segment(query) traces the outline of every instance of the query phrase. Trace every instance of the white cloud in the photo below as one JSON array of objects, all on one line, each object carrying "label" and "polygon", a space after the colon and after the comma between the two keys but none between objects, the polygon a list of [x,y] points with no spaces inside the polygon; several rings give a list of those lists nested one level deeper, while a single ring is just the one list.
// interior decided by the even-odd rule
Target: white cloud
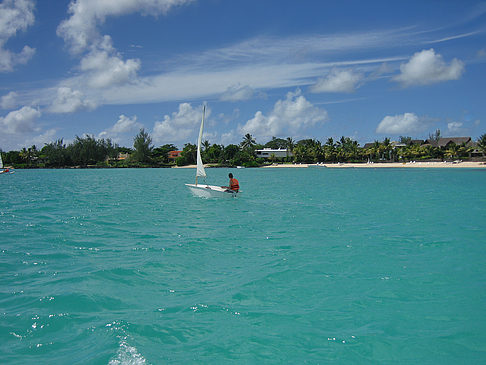
[{"label": "white cloud", "polygon": [[137,116],[128,117],[122,114],[119,117],[118,121],[110,128],[102,132],[98,136],[98,138],[109,138],[113,140],[118,143],[123,135],[131,132],[135,132],[144,126],[141,123],[137,122]]},{"label": "white cloud", "polygon": [[140,13],[144,15],[154,15],[165,14],[173,7],[185,4],[193,0],[122,0],[118,1],[108,0],[72,0],[69,7],[70,18],[62,22],[57,29],[57,33],[69,43],[73,52],[78,53],[83,52],[90,44],[95,39],[99,37],[97,27],[105,22],[107,17],[125,15],[133,13]]},{"label": "white cloud", "polygon": [[80,69],[86,73],[88,85],[97,88],[103,88],[112,86],[122,84],[135,79],[140,66],[140,61],[137,59],[129,59],[124,62],[118,52],[113,48],[110,36],[104,36],[100,42],[92,45],[91,50],[81,61]]},{"label": "white cloud", "polygon": [[414,54],[408,62],[400,66],[401,73],[393,79],[400,83],[405,87],[416,85],[425,85],[439,82],[459,79],[464,71],[464,63],[461,61],[455,58],[451,61],[450,65],[447,65],[440,54],[436,54],[433,48],[428,50],[423,50]]},{"label": "white cloud", "polygon": [[104,23],[107,17],[124,15],[134,13],[140,13],[144,15],[157,15],[166,13],[173,7],[187,3],[193,0],[124,0],[120,1],[106,0],[72,0],[69,6],[70,17],[62,22],[57,29],[57,34],[65,40],[73,54],[82,55],[80,69],[86,73],[88,85],[97,88],[103,88],[121,84],[135,80],[140,66],[140,60],[136,59],[124,60],[112,45],[112,41],[110,35],[101,35],[98,30],[99,26]]},{"label": "white cloud", "polygon": [[30,133],[36,131],[35,121],[42,115],[40,111],[29,106],[25,106],[20,109],[13,111],[9,113],[4,117],[0,117],[0,124],[2,133],[11,134],[19,134]]},{"label": "white cloud", "polygon": [[392,116],[385,116],[376,129],[376,133],[385,134],[413,134],[425,130],[431,122],[431,118],[424,118],[420,117],[413,113],[404,113],[404,114]]},{"label": "white cloud", "polygon": [[5,95],[0,98],[0,107],[3,109],[11,109],[17,106],[17,99],[18,95],[17,93],[12,91]]},{"label": "white cloud", "polygon": [[49,109],[50,112],[55,113],[72,113],[78,110],[83,109],[91,109],[95,107],[95,103],[86,99],[82,92],[66,87],[59,87],[57,91],[57,95]]},{"label": "white cloud", "polygon": [[[314,62],[338,53],[349,53],[358,50],[368,50],[390,46],[407,39],[409,35],[401,29],[393,29],[384,31],[358,32],[297,36],[281,38],[275,37],[256,37],[222,48],[208,50],[191,59],[197,67],[210,67],[214,70],[237,64],[263,64],[300,63],[307,61]],[[182,60],[176,60],[178,65]]]},{"label": "white cloud", "polygon": [[328,75],[324,78],[320,78],[317,83],[310,87],[310,91],[314,93],[331,92],[353,93],[360,85],[359,84],[363,79],[363,74],[356,72],[352,70],[346,70],[332,69]]},{"label": "white cloud", "polygon": [[46,131],[45,132],[31,138],[26,139],[22,144],[22,146],[30,146],[34,145],[38,147],[39,149],[43,147],[46,144],[54,141],[56,133],[56,129],[50,129]]},{"label": "white cloud", "polygon": [[237,84],[227,88],[225,92],[221,95],[220,100],[225,101],[238,101],[247,100],[253,97],[254,93],[254,90],[250,87],[246,85]]},{"label": "white cloud", "polygon": [[463,123],[461,122],[450,122],[447,124],[448,128],[448,132],[451,133],[457,133],[461,131],[463,126]]},{"label": "white cloud", "polygon": [[226,145],[231,144],[238,144],[238,143],[235,138],[235,137],[237,134],[237,132],[235,131],[231,131],[229,132],[223,133],[220,138],[220,143],[226,146]]},{"label": "white cloud", "polygon": [[326,110],[316,107],[301,95],[301,90],[287,93],[285,100],[277,100],[272,111],[267,117],[261,111],[257,111],[252,119],[248,120],[246,124],[238,129],[241,134],[249,133],[257,137],[265,137],[276,136],[284,134],[291,135],[295,135],[306,128],[317,124],[326,122],[329,118]]},{"label": "white cloud", "polygon": [[[159,121],[154,124],[153,132],[152,136],[155,142],[161,142],[175,143],[179,142],[188,142],[188,136],[195,135],[198,133],[198,127],[202,117],[202,107],[192,108],[191,104],[187,103],[181,103],[177,112],[173,112],[171,116],[165,115],[163,121]],[[211,115],[211,110],[206,107],[206,119]]]},{"label": "white cloud", "polygon": [[25,64],[32,57],[36,50],[28,46],[24,46],[20,53],[15,53],[4,48],[5,43],[19,31],[24,31],[34,23],[35,19],[33,11],[35,6],[34,1],[30,0],[6,0],[0,4],[0,72],[7,72],[12,71],[15,65],[20,64]]}]

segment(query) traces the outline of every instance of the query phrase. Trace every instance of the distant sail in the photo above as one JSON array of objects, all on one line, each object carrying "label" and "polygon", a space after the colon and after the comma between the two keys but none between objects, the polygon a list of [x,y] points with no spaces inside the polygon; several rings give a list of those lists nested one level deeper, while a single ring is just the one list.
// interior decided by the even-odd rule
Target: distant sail
[{"label": "distant sail", "polygon": [[201,156],[201,146],[203,130],[204,123],[205,109],[205,105],[203,108],[203,112],[201,124],[199,134],[197,148],[197,165],[196,178],[199,177],[206,177],[206,173],[204,167]]}]

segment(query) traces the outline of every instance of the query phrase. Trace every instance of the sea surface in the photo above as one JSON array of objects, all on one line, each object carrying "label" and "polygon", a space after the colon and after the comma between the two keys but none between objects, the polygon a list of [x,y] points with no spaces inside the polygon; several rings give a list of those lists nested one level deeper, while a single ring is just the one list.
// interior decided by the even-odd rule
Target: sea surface
[{"label": "sea surface", "polygon": [[184,184],[194,182],[194,169],[18,170],[13,175],[0,175],[0,364],[441,364],[486,364],[486,170],[462,169],[288,169],[207,169],[209,184],[227,185],[229,171],[239,180],[242,191],[237,198],[207,199],[193,197]]}]

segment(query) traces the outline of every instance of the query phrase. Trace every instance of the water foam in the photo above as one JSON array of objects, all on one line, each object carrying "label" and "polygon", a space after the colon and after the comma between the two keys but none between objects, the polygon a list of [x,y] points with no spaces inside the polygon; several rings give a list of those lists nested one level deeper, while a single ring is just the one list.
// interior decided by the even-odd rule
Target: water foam
[{"label": "water foam", "polygon": [[121,342],[115,358],[110,360],[108,364],[111,365],[139,365],[146,364],[145,358],[139,353],[135,347],[128,345],[125,341]]}]

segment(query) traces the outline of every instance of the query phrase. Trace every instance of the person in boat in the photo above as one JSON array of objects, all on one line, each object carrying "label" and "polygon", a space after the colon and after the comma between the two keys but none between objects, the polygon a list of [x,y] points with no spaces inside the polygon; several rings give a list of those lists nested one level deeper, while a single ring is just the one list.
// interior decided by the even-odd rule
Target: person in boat
[{"label": "person in boat", "polygon": [[229,186],[223,186],[221,187],[232,191],[233,191],[237,193],[239,190],[239,183],[237,179],[233,177],[233,173],[229,173]]}]

